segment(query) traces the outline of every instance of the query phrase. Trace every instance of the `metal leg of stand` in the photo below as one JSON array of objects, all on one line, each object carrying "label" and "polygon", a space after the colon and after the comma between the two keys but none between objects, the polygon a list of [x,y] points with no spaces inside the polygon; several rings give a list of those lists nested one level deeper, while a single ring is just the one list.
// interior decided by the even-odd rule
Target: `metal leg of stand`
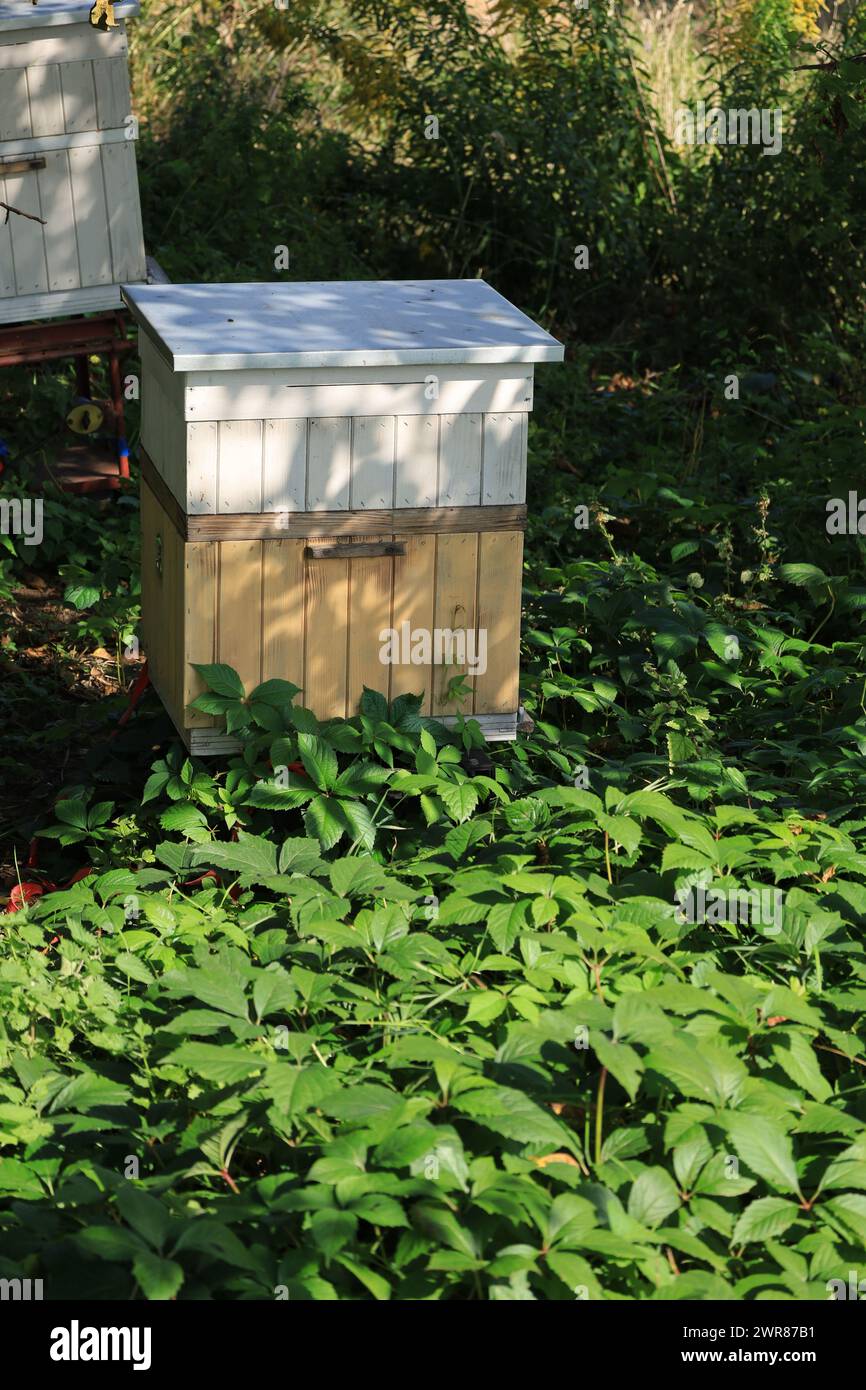
[{"label": "metal leg of stand", "polygon": [[78,397],[90,400],[91,385],[90,376],[90,366],[88,356],[79,356],[75,358],[76,374],[76,385]]},{"label": "metal leg of stand", "polygon": [[122,385],[119,354],[113,348],[110,355],[110,373],[112,400],[115,414],[118,463],[120,476],[126,478],[130,477],[128,450],[125,435],[125,423]]}]

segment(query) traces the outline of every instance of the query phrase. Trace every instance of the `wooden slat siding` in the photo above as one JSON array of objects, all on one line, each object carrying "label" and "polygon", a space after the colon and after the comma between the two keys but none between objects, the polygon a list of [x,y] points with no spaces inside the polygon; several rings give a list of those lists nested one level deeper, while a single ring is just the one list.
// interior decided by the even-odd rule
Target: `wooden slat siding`
[{"label": "wooden slat siding", "polygon": [[77,244],[82,286],[110,285],[113,279],[104,182],[100,146],[81,146],[68,149],[75,219],[75,235]]},{"label": "wooden slat siding", "polygon": [[[307,421],[302,420],[264,419],[262,493],[262,508],[264,512],[287,511],[303,511],[305,506],[306,482]],[[191,423],[187,426],[189,431],[202,427]]]},{"label": "wooden slat siding", "polygon": [[[140,352],[142,368],[141,399],[141,445],[152,464],[182,508],[187,506],[187,471],[189,466],[187,430],[181,416],[178,383],[168,367],[143,335],[140,340]],[[207,475],[215,480],[215,469],[207,468]]]},{"label": "wooden slat siding", "polygon": [[[304,690],[304,646],[306,562],[304,556],[304,542],[297,540],[275,540],[262,542],[262,680],[279,679],[290,681]],[[296,698],[303,704],[307,704],[306,693]]]},{"label": "wooden slat siding", "polygon": [[[144,448],[140,445],[138,451],[142,477],[159,502],[161,507],[169,517],[178,532],[184,540],[220,539],[200,537],[191,534],[187,515],[169,489],[165,480],[155,467]],[[223,539],[251,539],[248,537],[240,537],[234,536]]]},{"label": "wooden slat siding", "polygon": [[96,96],[97,124],[99,129],[109,129],[123,126],[127,116],[131,113],[131,99],[128,72],[126,61],[120,57],[112,59],[97,59],[92,63]]},{"label": "wooden slat siding", "polygon": [[481,479],[483,415],[473,414],[442,415],[440,422],[438,506],[443,507],[479,506],[481,502]]},{"label": "wooden slat siding", "polygon": [[525,371],[520,375],[477,376],[473,379],[450,379],[446,368],[440,378],[438,394],[431,398],[422,381],[398,383],[358,381],[364,369],[358,368],[354,382],[343,385],[301,385],[266,383],[254,387],[244,380],[250,374],[242,371],[223,374],[236,380],[221,385],[202,387],[188,386],[186,392],[186,415],[188,419],[325,418],[348,418],[359,415],[439,415],[444,413],[481,412],[521,412],[530,410],[532,402],[532,377]]},{"label": "wooden slat siding", "polygon": [[[14,219],[10,217],[8,222],[0,216],[0,300],[15,295],[17,291],[11,228],[11,223]],[[6,180],[0,179],[0,200],[9,201],[5,189]],[[3,309],[8,310],[9,306],[5,305]]]},{"label": "wooden slat siding", "polygon": [[218,509],[220,514],[231,513],[260,512],[262,505],[262,421],[220,421],[218,427]]},{"label": "wooden slat siding", "polygon": [[[186,544],[145,478],[141,486],[143,643],[166,709],[181,729],[215,727],[212,717],[187,711],[202,686],[192,664],[220,660],[236,668],[248,690],[262,679],[281,678],[302,688],[301,700],[321,718],[355,714],[365,684],[393,699],[405,691],[424,695],[424,713],[454,714],[443,694],[457,667],[382,664],[380,632],[390,627],[400,634],[404,622],[414,631],[487,629],[487,669],[473,678],[475,715],[509,714],[517,709],[522,537],[518,532],[418,536],[394,533],[393,538],[406,546],[406,556],[320,562],[305,559],[303,539]],[[162,576],[155,569],[156,535],[162,536]]]},{"label": "wooden slat siding", "polygon": [[[190,513],[202,516],[203,535],[225,535],[218,517],[213,518],[217,531],[207,531],[206,511],[237,517],[241,536],[279,536],[287,523],[255,513],[381,511],[393,505],[403,509],[522,505],[525,497],[526,415],[486,416],[474,414],[443,416],[361,416],[304,420],[276,417],[259,420],[188,421],[187,453],[196,430],[199,442],[194,462],[181,448],[176,470],[165,474],[179,503]],[[222,440],[230,441],[231,458],[240,457],[232,441],[249,440],[245,460],[237,463],[242,479],[234,473],[217,487],[217,449],[209,456],[200,442],[218,427],[222,460]],[[183,373],[174,374],[143,333],[140,340],[150,348],[149,362],[157,361],[178,403],[184,398]],[[492,529],[502,521],[481,517],[474,529]],[[220,506],[209,508],[201,500],[217,495]],[[377,518],[373,523],[375,532],[389,528]],[[297,534],[290,519],[287,534]],[[153,455],[162,472],[163,458]],[[144,369],[146,397],[149,368]]]},{"label": "wooden slat siding", "polygon": [[[216,422],[202,422],[185,425],[175,409],[179,471],[183,465],[183,442],[186,438],[186,508],[190,514],[201,514],[213,516],[217,512],[216,464],[218,445],[218,426]],[[177,509],[182,510],[180,503],[174,498]],[[183,483],[182,476],[179,481],[179,491]]]},{"label": "wooden slat siding", "polygon": [[396,424],[395,480],[394,503],[396,508],[411,507],[432,507],[436,505],[438,484],[439,416],[410,415],[397,417]]},{"label": "wooden slat siding", "polygon": [[482,476],[482,502],[486,504],[523,503],[526,495],[526,417],[523,413],[488,414],[484,421]]},{"label": "wooden slat siding", "polygon": [[388,509],[394,506],[395,440],[395,416],[356,416],[353,421],[351,468],[351,486],[350,509]]},{"label": "wooden slat siding", "polygon": [[112,256],[113,278],[116,283],[144,280],[146,272],[143,233],[135,157],[134,141],[126,141],[102,145],[101,149]]},{"label": "wooden slat siding", "polygon": [[[347,717],[356,716],[365,685],[389,698],[390,666],[380,660],[380,632],[391,627],[395,556],[349,559],[348,665]],[[381,536],[374,539],[389,541],[391,536]]]},{"label": "wooden slat siding", "polygon": [[33,133],[31,126],[26,73],[23,69],[0,71],[0,141],[30,138]]},{"label": "wooden slat siding", "polygon": [[154,681],[158,681],[160,676],[161,653],[157,649],[157,636],[160,624],[160,599],[158,595],[158,577],[155,570],[153,549],[156,530],[156,518],[159,508],[158,502],[146,480],[142,479],[140,495],[140,569],[141,603],[140,644],[148,660],[149,671]]},{"label": "wooden slat siding", "polygon": [[[486,556],[483,550],[483,544],[486,532],[480,532],[477,537],[476,582],[475,597],[475,657],[477,665],[481,649],[480,642],[482,587],[482,565]],[[478,684],[479,676],[477,672],[471,679],[473,690],[471,705],[472,711],[475,714],[482,712],[478,700]],[[516,610],[517,631],[519,635],[521,620],[521,605],[522,585],[518,590]],[[490,659],[489,650],[485,649],[486,661],[486,668],[489,668]],[[501,601],[504,605],[508,598],[504,592]],[[490,633],[487,633],[487,649],[490,644]],[[513,626],[515,620],[512,613],[511,620]]]},{"label": "wooden slat siding", "polygon": [[117,27],[103,32],[86,23],[65,25],[56,30],[54,35],[47,35],[45,28],[34,27],[14,31],[14,42],[0,45],[0,69],[29,68],[41,65],[101,58],[126,57],[128,47],[124,23],[119,22]]},{"label": "wooden slat siding", "polygon": [[[478,538],[476,534],[439,535],[436,542],[436,564],[434,628],[444,629],[472,631],[475,625]],[[460,707],[449,703],[445,697],[449,681],[467,667],[454,664],[433,667],[433,713],[472,713],[471,699]]]},{"label": "wooden slat siding", "polygon": [[[511,530],[524,530],[526,519],[526,506],[454,507],[354,510],[338,513],[306,512],[238,514],[225,516],[186,513],[147,451],[146,440],[152,438],[151,412],[154,408],[152,391],[150,405],[142,413],[142,443],[138,449],[142,471],[150,486],[173,517],[180,532],[189,540],[322,538],[330,535],[364,537],[401,532],[413,534]],[[210,422],[186,428],[201,433],[202,449],[207,461],[212,451],[217,424]]]},{"label": "wooden slat siding", "polygon": [[518,709],[523,537],[520,532],[482,533],[479,538],[478,589],[478,628],[487,630],[487,670],[474,678],[475,693],[474,708],[476,714],[510,713]]},{"label": "wooden slat siding", "polygon": [[317,561],[305,559],[305,591],[304,704],[315,711],[319,718],[345,717],[347,698],[349,561]]},{"label": "wooden slat siding", "polygon": [[140,345],[142,372],[141,395],[141,445],[153,461],[156,469],[174,490],[173,481],[170,477],[170,464],[166,434],[168,403],[164,389],[161,367],[150,344],[143,339]]},{"label": "wooden slat siding", "polygon": [[[16,290],[18,295],[45,292],[48,288],[48,284],[43,227],[29,218],[13,216],[10,219],[16,278]],[[38,180],[33,174],[6,178],[4,200],[26,212],[42,217]]]},{"label": "wooden slat siding", "polygon": [[166,477],[165,438],[164,426],[166,409],[160,368],[154,349],[143,336],[139,345],[142,373],[140,392],[141,398],[141,446],[161,476]]},{"label": "wooden slat siding", "polygon": [[92,61],[63,62],[59,65],[64,115],[64,130],[68,133],[97,130],[96,97]]},{"label": "wooden slat siding", "polygon": [[218,546],[202,542],[185,545],[184,597],[185,601],[184,629],[183,704],[183,722],[185,727],[215,727],[215,717],[188,708],[192,700],[204,691],[206,685],[195,669],[193,663],[208,664],[216,661],[216,647]]},{"label": "wooden slat siding", "polygon": [[228,541],[219,546],[217,660],[234,667],[248,691],[260,682],[262,658],[262,542]]},{"label": "wooden slat siding", "polygon": [[[430,631],[434,623],[434,598],[436,586],[436,559],[437,545],[442,543],[434,534],[414,535],[397,531],[393,538],[406,544],[406,556],[394,558],[393,602],[390,626],[399,634],[403,623],[408,621],[411,631],[421,628]],[[390,699],[409,693],[423,696],[422,713],[430,715],[432,707],[432,668],[397,662],[390,669]]]},{"label": "wooden slat siding", "polygon": [[[59,65],[47,65],[31,68],[27,73],[27,82],[30,112],[31,135],[36,137],[56,135],[66,131]],[[2,74],[0,74],[0,85],[2,85]]]},{"label": "wooden slat siding", "polygon": [[[153,677],[168,712],[183,727],[182,671],[183,661],[183,608],[184,544],[148,486],[143,480],[141,498],[141,565],[143,645]],[[156,569],[157,537],[162,539],[162,573]]]},{"label": "wooden slat siding", "polygon": [[43,214],[46,220],[44,237],[49,286],[50,290],[68,290],[80,287],[80,278],[77,245],[74,233],[74,213],[68,153],[62,149],[54,153],[45,155],[45,168],[37,174]]},{"label": "wooden slat siding", "polygon": [[185,663],[185,543],[167,518],[161,519],[165,573],[165,598],[168,620],[168,634],[170,645],[170,683],[171,711],[183,723],[185,719],[184,703]]},{"label": "wooden slat siding", "polygon": [[351,469],[351,421],[346,418],[318,418],[309,420],[309,434],[307,454],[307,484],[306,509],[312,511],[324,510],[339,511],[349,508]]}]

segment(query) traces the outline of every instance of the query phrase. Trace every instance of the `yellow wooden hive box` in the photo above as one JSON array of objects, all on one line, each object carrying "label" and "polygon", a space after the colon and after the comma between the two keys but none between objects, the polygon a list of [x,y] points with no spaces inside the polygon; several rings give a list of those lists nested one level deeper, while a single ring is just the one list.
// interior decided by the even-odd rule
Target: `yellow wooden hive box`
[{"label": "yellow wooden hive box", "polygon": [[[142,372],[142,626],[151,679],[189,749],[203,755],[236,747],[211,717],[188,708],[203,686],[193,664],[226,663],[238,671],[248,690],[265,679],[282,678],[302,688],[298,699],[321,719],[354,716],[365,685],[391,699],[402,693],[424,694],[422,712],[453,721],[458,712],[477,719],[488,740],[514,738],[518,715],[519,646],[528,413],[532,408],[534,363],[562,360],[563,347],[481,280],[125,286],[123,295],[139,325]],[[470,693],[459,706],[449,697],[448,686],[461,673]]]}]

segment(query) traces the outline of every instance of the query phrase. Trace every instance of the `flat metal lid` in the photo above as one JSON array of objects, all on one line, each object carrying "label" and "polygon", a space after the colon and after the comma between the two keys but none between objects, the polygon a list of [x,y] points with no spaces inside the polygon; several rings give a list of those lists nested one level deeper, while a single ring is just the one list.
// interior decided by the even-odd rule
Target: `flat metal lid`
[{"label": "flat metal lid", "polygon": [[175,371],[220,370],[561,361],[565,348],[481,279],[456,280],[283,282],[122,286],[122,294],[135,318]]},{"label": "flat metal lid", "polygon": [[[35,5],[29,0],[0,0],[0,30],[27,29],[37,27],[88,22],[94,0],[39,0]],[[114,15],[117,20],[132,18],[140,13],[140,0],[114,0]]]}]

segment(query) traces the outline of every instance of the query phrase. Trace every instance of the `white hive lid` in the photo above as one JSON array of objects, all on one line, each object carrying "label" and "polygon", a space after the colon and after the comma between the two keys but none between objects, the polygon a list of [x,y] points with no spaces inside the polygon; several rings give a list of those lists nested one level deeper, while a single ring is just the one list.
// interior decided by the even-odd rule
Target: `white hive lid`
[{"label": "white hive lid", "polygon": [[481,279],[456,280],[283,282],[239,284],[164,284],[122,287],[123,296],[134,316],[175,371],[391,366],[398,365],[561,361],[565,348]]},{"label": "white hive lid", "polygon": [[[28,29],[40,26],[87,23],[94,0],[39,0],[35,5],[29,0],[0,0],[0,30]],[[140,13],[139,0],[114,0],[114,15],[117,20],[132,18]]]}]

